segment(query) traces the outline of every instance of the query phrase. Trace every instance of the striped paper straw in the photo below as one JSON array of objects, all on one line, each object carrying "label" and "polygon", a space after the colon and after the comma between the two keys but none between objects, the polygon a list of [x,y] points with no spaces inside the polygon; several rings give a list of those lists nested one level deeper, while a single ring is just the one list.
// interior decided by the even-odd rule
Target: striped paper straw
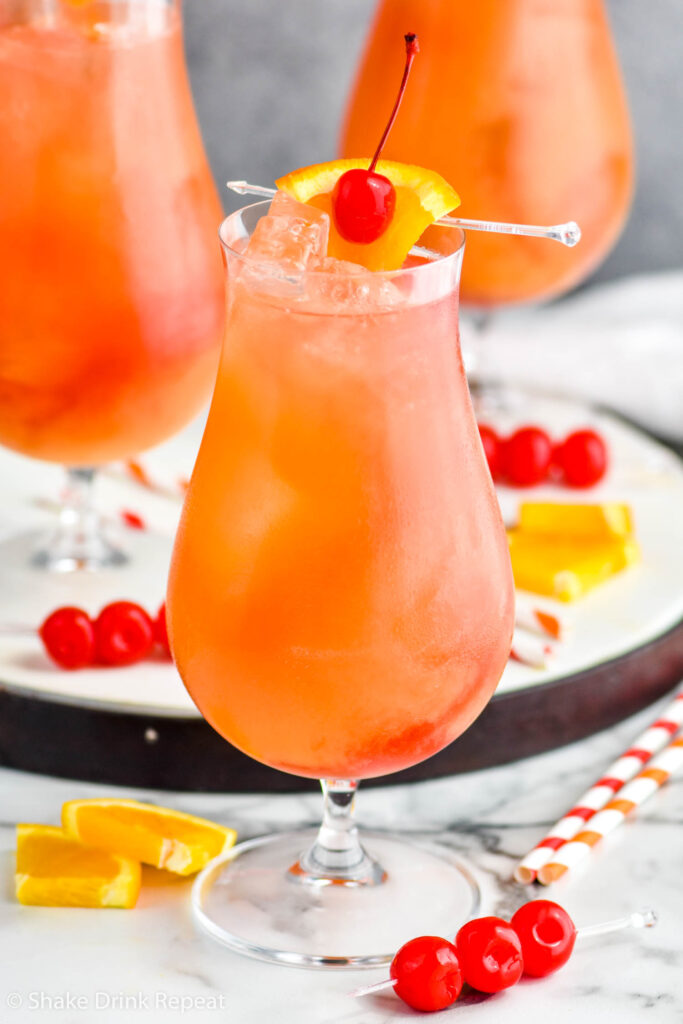
[{"label": "striped paper straw", "polygon": [[128,477],[144,487],[157,493],[172,497],[183,497],[188,487],[189,481],[185,477],[180,477],[173,481],[163,481],[150,471],[149,467],[138,460],[127,460],[124,464],[124,469]]},{"label": "striped paper straw", "polygon": [[515,625],[520,628],[549,637],[555,640],[561,640],[565,631],[565,625],[557,615],[550,613],[532,605],[518,594],[516,594],[515,611]]},{"label": "striped paper straw", "polygon": [[683,724],[683,691],[681,691],[657,720],[650,725],[636,740],[633,745],[608,768],[606,774],[595,783],[563,818],[558,821],[540,843],[520,862],[514,873],[515,880],[528,885],[535,880],[540,869],[551,860],[557,850],[577,835],[589,819],[609,802],[625,783],[634,778],[651,756],[662,749]]},{"label": "striped paper straw", "polygon": [[600,840],[617,828],[635,808],[643,803],[667,781],[683,764],[683,736],[674,740],[661,752],[652,759],[647,767],[623,787],[618,798],[612,800],[600,811],[590,818],[590,828],[578,833],[574,839],[564,844],[558,851],[553,860],[538,871],[538,880],[546,886],[557,880],[587,857]]},{"label": "striped paper straw", "polygon": [[512,644],[509,657],[513,660],[539,669],[548,668],[549,659],[553,653],[552,645],[542,643],[538,638],[525,634],[516,628],[513,633]]}]

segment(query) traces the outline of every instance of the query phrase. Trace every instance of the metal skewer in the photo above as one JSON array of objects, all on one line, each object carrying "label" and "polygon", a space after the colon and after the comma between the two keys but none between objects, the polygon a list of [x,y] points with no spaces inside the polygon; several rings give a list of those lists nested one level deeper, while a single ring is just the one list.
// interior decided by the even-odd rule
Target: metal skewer
[{"label": "metal skewer", "polygon": [[[574,247],[581,240],[581,231],[579,225],[573,221],[551,226],[540,226],[467,219],[448,216],[444,216],[436,223],[464,229],[548,239],[559,242],[569,248]],[[242,180],[226,182],[230,190],[241,195],[250,194],[269,198],[277,194],[275,189],[254,185]]]}]

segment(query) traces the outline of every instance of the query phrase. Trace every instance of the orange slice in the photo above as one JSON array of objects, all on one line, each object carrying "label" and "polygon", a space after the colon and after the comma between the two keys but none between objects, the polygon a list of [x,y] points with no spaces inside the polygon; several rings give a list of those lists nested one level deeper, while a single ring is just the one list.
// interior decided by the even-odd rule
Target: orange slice
[{"label": "orange slice", "polygon": [[513,575],[516,588],[552,597],[565,602],[574,601],[604,581],[639,561],[640,554],[637,542],[628,538],[590,541],[552,537],[511,529],[508,534]]},{"label": "orange slice", "polygon": [[399,269],[403,264],[410,250],[428,226],[459,205],[460,199],[456,191],[436,172],[421,167],[388,160],[378,160],[376,171],[390,179],[396,191],[396,205],[393,217],[386,231],[374,242],[367,244],[349,242],[342,238],[336,230],[332,208],[332,192],[340,176],[349,169],[370,167],[370,158],[358,159],[346,159],[312,165],[292,172],[277,180],[276,186],[299,201],[316,207],[329,214],[331,223],[328,256],[362,265],[373,271]]},{"label": "orange slice", "polygon": [[140,890],[141,874],[140,864],[135,860],[89,847],[67,835],[58,827],[21,823],[17,828],[16,881],[16,893],[18,901],[24,905],[103,908],[108,907],[129,908],[135,905]]},{"label": "orange slice", "polygon": [[533,502],[525,502],[520,505],[518,529],[523,532],[569,539],[602,540],[632,537],[634,532],[632,512],[626,503],[606,502],[600,504]]},{"label": "orange slice", "polygon": [[91,846],[116,853],[182,875],[190,875],[200,870],[211,860],[232,846],[237,836],[234,830],[188,814],[130,799],[99,799],[71,801],[64,804],[62,810],[62,824],[68,834]]}]

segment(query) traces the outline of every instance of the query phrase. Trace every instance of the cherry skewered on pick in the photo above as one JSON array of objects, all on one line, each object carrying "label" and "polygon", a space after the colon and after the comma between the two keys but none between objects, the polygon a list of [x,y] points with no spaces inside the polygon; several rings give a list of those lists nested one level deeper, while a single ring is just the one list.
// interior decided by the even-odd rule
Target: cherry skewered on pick
[{"label": "cherry skewered on pick", "polygon": [[409,941],[402,946],[391,961],[390,974],[397,995],[412,1008],[423,1011],[437,1011],[447,1007],[457,1000],[463,986],[463,976],[456,947],[446,939],[434,936],[422,936]]},{"label": "cherry skewered on pick", "polygon": [[568,913],[558,904],[548,900],[536,900],[523,905],[512,917],[510,924],[519,937],[524,963],[524,973],[529,976],[543,977],[561,968],[570,958],[576,940],[577,930]]},{"label": "cherry skewered on pick", "polygon": [[495,993],[516,984],[522,975],[525,963],[519,936],[512,925],[499,917],[490,916],[471,920],[461,927],[456,936],[456,946],[465,981],[474,989],[487,993]]},{"label": "cherry skewered on pick", "polygon": [[100,663],[115,666],[131,665],[145,657],[151,649],[154,642],[154,628],[152,620],[146,611],[139,604],[128,601],[117,601],[108,605],[101,611],[94,624],[97,650],[97,659]]},{"label": "cherry skewered on pick", "polygon": [[444,1009],[457,1000],[464,981],[479,992],[494,993],[514,985],[523,974],[541,978],[561,968],[571,956],[576,938],[595,936],[630,928],[648,928],[656,925],[657,917],[651,909],[633,913],[623,918],[586,927],[578,932],[568,913],[555,902],[537,899],[522,906],[509,923],[498,917],[484,917],[467,922],[458,933],[454,944],[442,937],[422,936],[405,943],[393,958],[388,979],[350,992],[355,998],[393,987],[400,998],[415,1010],[432,1011]]},{"label": "cherry skewered on pick", "polygon": [[85,667],[93,663],[95,659],[96,644],[94,626],[88,614],[78,607],[65,606],[55,610],[45,619],[39,628],[38,633],[48,654],[56,664],[65,669],[73,670]]},{"label": "cherry skewered on pick", "polygon": [[[76,607],[60,607],[47,616],[37,631],[47,653],[60,668],[73,670],[95,665],[122,666],[134,664],[147,656],[155,644],[166,657],[171,657],[166,628],[165,605],[161,605],[154,620],[141,605],[128,601],[117,601],[106,605],[94,621],[86,611]],[[12,631],[34,633],[33,629],[13,626]]]}]

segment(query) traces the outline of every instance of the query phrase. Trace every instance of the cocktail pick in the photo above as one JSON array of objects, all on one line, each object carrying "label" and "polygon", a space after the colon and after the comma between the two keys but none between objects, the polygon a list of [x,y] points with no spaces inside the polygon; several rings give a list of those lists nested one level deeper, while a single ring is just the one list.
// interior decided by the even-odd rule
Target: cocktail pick
[{"label": "cocktail pick", "polygon": [[[559,242],[569,248],[574,247],[581,240],[581,231],[579,225],[573,221],[551,226],[540,226],[468,219],[446,216],[438,220],[438,224],[462,228],[463,229],[548,239]],[[249,194],[269,198],[275,195],[275,189],[254,185],[242,180],[236,180],[225,183],[230,190],[241,195]]]},{"label": "cocktail pick", "polygon": [[[575,932],[575,940],[582,940],[630,929],[636,930],[655,926],[657,922],[657,916],[654,910],[647,908],[616,919],[583,927]],[[348,993],[353,998],[365,996],[395,987],[398,983],[398,978],[391,977],[374,984],[357,988]],[[571,927],[571,922],[567,914],[554,904],[550,904],[546,901],[533,901],[525,905],[524,909],[543,904],[553,907],[562,914]],[[567,961],[573,945],[572,940],[567,953],[558,966]],[[552,933],[552,943],[559,937]],[[512,922],[513,927],[517,924],[514,916]],[[536,971],[526,972],[535,974],[540,973]]]}]

